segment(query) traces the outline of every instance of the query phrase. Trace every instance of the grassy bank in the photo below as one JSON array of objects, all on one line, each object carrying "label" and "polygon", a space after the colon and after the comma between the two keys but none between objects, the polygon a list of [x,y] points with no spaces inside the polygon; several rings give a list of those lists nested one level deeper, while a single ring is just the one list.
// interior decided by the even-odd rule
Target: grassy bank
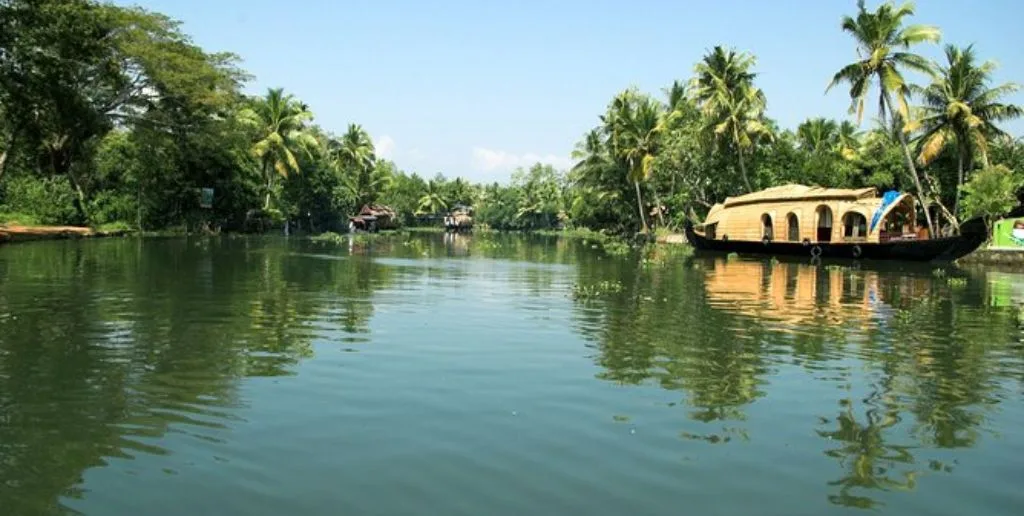
[{"label": "grassy bank", "polygon": [[27,241],[103,237],[120,236],[131,234],[131,231],[115,227],[111,228],[94,228],[74,226],[31,226],[8,224],[0,224],[0,243],[9,243]]}]

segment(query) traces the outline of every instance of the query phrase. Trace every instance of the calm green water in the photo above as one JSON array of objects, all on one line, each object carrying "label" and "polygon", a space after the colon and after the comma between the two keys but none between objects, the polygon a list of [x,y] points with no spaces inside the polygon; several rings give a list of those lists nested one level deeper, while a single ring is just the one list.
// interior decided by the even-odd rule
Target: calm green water
[{"label": "calm green water", "polygon": [[[1024,275],[951,269],[952,281],[920,266],[844,269],[795,263],[686,259],[661,249],[643,259],[608,257],[580,241],[484,235],[449,237],[437,234],[328,246],[298,239],[170,239],[32,243],[0,247],[0,515],[50,514],[127,515],[433,514],[743,515],[898,514],[1017,515],[1024,505],[1024,349],[1018,304],[1024,301]],[[577,284],[596,296],[573,296]]]}]

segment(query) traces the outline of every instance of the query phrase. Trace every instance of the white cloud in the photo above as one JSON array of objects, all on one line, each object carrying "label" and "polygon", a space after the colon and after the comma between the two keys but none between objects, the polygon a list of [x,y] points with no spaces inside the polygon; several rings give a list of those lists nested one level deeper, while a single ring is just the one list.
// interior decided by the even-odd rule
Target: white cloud
[{"label": "white cloud", "polygon": [[379,158],[386,159],[391,159],[395,145],[395,141],[388,135],[383,135],[374,142],[375,153]]},{"label": "white cloud", "polygon": [[472,164],[474,169],[485,172],[498,171],[511,171],[518,167],[529,167],[538,162],[551,165],[558,169],[567,169],[571,167],[572,163],[569,157],[553,155],[551,154],[545,155],[529,152],[522,154],[513,154],[505,151],[476,147],[472,151]]}]

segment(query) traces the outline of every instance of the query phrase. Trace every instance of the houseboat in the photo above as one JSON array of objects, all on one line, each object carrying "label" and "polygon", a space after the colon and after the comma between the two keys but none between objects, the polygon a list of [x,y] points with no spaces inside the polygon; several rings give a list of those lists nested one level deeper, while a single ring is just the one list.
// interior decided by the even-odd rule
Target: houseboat
[{"label": "houseboat", "polygon": [[952,261],[973,252],[986,240],[987,233],[981,220],[975,219],[963,224],[959,235],[933,238],[918,224],[915,200],[910,194],[890,191],[879,197],[876,188],[840,189],[790,184],[727,199],[711,208],[703,223],[696,225],[687,219],[685,230],[688,241],[699,250],[774,255],[800,255],[816,258],[885,259],[919,261]]},{"label": "houseboat", "polygon": [[461,205],[456,205],[444,218],[443,224],[446,232],[461,233],[472,231],[473,225],[472,208]]}]

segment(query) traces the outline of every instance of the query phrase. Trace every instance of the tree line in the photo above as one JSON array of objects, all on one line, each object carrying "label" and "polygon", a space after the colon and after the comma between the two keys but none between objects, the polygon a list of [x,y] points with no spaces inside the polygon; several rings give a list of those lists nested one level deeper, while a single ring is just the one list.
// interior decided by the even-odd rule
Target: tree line
[{"label": "tree line", "polygon": [[[1007,134],[1000,125],[1021,115],[1021,108],[1004,100],[1018,89],[1017,83],[993,84],[994,62],[980,60],[973,46],[945,45],[945,63],[934,63],[913,52],[919,45],[940,42],[939,28],[907,23],[914,14],[913,4],[883,4],[870,11],[859,1],[855,15],[841,17],[839,27],[850,35],[860,58],[838,68],[827,90],[849,87],[852,120],[810,118],[791,131],[767,116],[767,97],[757,85],[756,57],[726,46],[714,46],[695,64],[691,78],[675,81],[657,97],[629,87],[616,95],[573,151],[574,166],[564,171],[542,163],[515,172],[508,183],[474,184],[462,178],[409,173],[377,155],[371,136],[356,122],[339,136],[317,125],[308,104],[275,87],[258,96],[241,91],[250,79],[235,54],[207,52],[193,42],[176,21],[162,14],[87,0],[0,0],[0,220],[154,229],[185,227],[240,231],[284,225],[315,232],[343,229],[346,217],[371,202],[391,205],[405,224],[434,223],[430,217],[458,205],[473,206],[478,224],[509,230],[580,227],[625,233],[680,225],[726,197],[790,182],[836,187],[873,187],[913,192],[924,208],[922,218],[933,232],[955,232],[960,220],[1004,213],[1017,205],[1024,176],[1024,141]],[[877,101],[880,110],[870,126],[863,130],[865,105]],[[213,188],[213,206],[204,206],[203,188]],[[922,73],[925,83],[912,83],[907,72]]]}]

